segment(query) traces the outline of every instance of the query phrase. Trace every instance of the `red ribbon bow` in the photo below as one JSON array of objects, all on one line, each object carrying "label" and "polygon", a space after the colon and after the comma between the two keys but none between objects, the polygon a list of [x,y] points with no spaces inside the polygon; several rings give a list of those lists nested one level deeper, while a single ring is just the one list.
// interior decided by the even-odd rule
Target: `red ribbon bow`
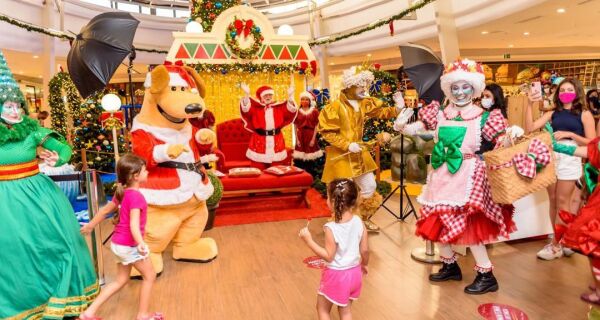
[{"label": "red ribbon bow", "polygon": [[242,35],[242,33],[244,37],[247,37],[252,29],[253,25],[253,20],[246,20],[245,23],[241,20],[235,20],[234,25],[237,35]]},{"label": "red ribbon bow", "polygon": [[190,74],[183,68],[184,64],[182,60],[178,60],[174,62],[168,61],[164,61],[164,65],[169,73],[173,72],[179,74],[184,81],[188,84],[190,88],[196,88],[196,84],[194,80]]},{"label": "red ribbon bow", "polygon": [[557,242],[560,242],[569,225],[575,220],[576,216],[576,215],[564,210],[560,210],[558,214],[559,214],[560,219],[564,222],[564,226],[563,224],[555,224],[554,228],[555,236]]},{"label": "red ribbon bow", "polygon": [[518,154],[514,156],[512,160],[515,165],[517,172],[523,176],[530,178],[534,178],[536,175],[536,169],[538,164],[545,166],[549,164],[551,160],[551,156],[549,148],[539,139],[533,139],[529,146],[527,154],[523,153]]}]

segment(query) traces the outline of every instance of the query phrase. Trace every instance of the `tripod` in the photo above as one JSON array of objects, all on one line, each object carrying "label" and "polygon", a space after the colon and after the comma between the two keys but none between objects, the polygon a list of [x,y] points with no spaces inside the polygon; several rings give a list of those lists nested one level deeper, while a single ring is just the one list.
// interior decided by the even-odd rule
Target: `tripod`
[{"label": "tripod", "polygon": [[[392,215],[398,219],[403,221],[407,218],[412,214],[417,218],[416,211],[407,191],[406,186],[404,183],[404,172],[406,165],[405,166],[404,147],[404,136],[402,133],[400,136],[400,180],[399,185],[394,188],[390,194],[386,196],[381,205],[385,209]],[[400,189],[400,210],[398,215],[384,204]],[[406,205],[405,207],[404,198],[406,198]]]}]

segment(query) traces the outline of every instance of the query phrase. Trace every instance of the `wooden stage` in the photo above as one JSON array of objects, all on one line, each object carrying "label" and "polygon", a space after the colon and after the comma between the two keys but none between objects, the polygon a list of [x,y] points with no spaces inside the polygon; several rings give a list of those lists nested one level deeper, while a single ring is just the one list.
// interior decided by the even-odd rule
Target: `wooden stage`
[{"label": "wooden stage", "polygon": [[[414,217],[405,223],[398,222],[384,210],[380,210],[374,219],[382,228],[382,233],[370,237],[371,258],[369,275],[365,278],[361,298],[354,303],[353,310],[354,319],[380,320],[417,319],[481,319],[477,311],[479,304],[495,302],[511,305],[525,311],[531,320],[544,319],[585,319],[589,306],[579,300],[579,295],[588,287],[590,275],[586,258],[579,255],[548,262],[536,259],[536,253],[546,242],[542,240],[494,245],[490,252],[500,286],[499,292],[478,296],[465,295],[462,289],[474,279],[473,260],[470,256],[459,259],[464,275],[464,281],[431,285],[427,279],[429,273],[438,267],[415,262],[410,256],[411,249],[425,244],[414,236]],[[208,264],[200,264],[172,261],[169,252],[165,253],[165,271],[155,284],[151,306],[152,310],[162,311],[168,320],[202,320],[316,319],[315,305],[320,271],[305,267],[302,260],[312,254],[297,235],[307,221],[291,221],[215,228],[206,233],[218,242],[220,253],[216,260]],[[99,314],[104,319],[135,319],[139,287],[139,281],[133,281],[104,305]],[[323,240],[322,226],[326,219],[313,219],[310,228],[318,242]],[[108,281],[112,281],[115,267],[107,244],[104,253]],[[392,198],[388,203],[390,208],[399,206]],[[333,319],[338,319],[337,312],[332,312]]]}]

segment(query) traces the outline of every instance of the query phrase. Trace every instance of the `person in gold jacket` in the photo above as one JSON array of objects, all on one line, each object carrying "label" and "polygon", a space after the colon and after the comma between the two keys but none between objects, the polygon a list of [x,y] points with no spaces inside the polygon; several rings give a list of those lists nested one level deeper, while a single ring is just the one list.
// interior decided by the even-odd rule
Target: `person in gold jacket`
[{"label": "person in gold jacket", "polygon": [[379,118],[384,119],[396,117],[404,107],[404,101],[400,91],[394,94],[395,107],[387,107],[383,101],[368,96],[368,89],[374,80],[372,72],[355,67],[344,71],[343,82],[344,88],[341,92],[339,98],[323,108],[320,114],[317,130],[330,145],[326,149],[326,161],[322,177],[323,183],[328,183],[337,178],[352,178],[359,186],[362,200],[359,205],[360,214],[366,226],[369,231],[378,231],[379,227],[370,220],[381,204],[382,198],[376,191],[376,182],[373,172],[378,168],[369,151],[369,144],[363,142],[363,129],[365,121],[370,118]]}]

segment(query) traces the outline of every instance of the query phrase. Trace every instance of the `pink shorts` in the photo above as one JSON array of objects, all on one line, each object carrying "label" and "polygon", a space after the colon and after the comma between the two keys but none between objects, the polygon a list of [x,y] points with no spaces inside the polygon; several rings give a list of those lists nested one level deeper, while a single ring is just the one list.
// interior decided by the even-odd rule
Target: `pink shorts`
[{"label": "pink shorts", "polygon": [[360,295],[362,284],[362,274],[361,265],[344,270],[338,270],[326,268],[322,272],[320,286],[318,294],[323,296],[331,302],[336,305],[344,307],[347,306],[350,300],[356,300]]}]

